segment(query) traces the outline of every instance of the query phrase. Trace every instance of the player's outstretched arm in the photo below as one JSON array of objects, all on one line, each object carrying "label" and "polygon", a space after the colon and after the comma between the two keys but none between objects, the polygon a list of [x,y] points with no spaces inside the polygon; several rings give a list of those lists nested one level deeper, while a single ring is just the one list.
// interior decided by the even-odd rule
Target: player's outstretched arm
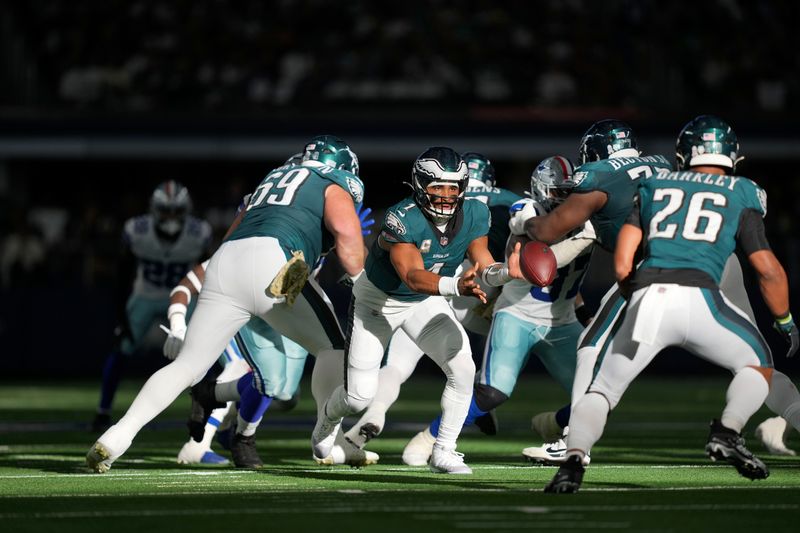
[{"label": "player's outstretched arm", "polygon": [[485,294],[476,283],[475,278],[476,274],[474,267],[468,270],[458,277],[451,277],[441,276],[425,269],[424,261],[417,247],[412,243],[390,243],[382,240],[378,242],[384,249],[388,248],[391,263],[400,278],[411,290],[424,294],[448,296],[456,296],[461,295],[478,297],[485,302]]},{"label": "player's outstretched arm", "polygon": [[600,191],[593,191],[585,193],[571,193],[564,202],[545,215],[530,218],[525,223],[525,230],[529,238],[548,244],[552,244],[560,240],[569,232],[582,226],[593,214],[604,206],[607,200],[606,194]]},{"label": "player's outstretched arm", "polygon": [[519,264],[522,236],[510,236],[506,251],[508,258],[506,263],[497,262],[493,257],[488,249],[488,238],[484,236],[473,240],[468,247],[467,255],[475,267],[476,271],[483,283],[493,286],[500,286],[513,279],[524,279]]},{"label": "player's outstretched arm", "polygon": [[196,265],[172,290],[170,294],[170,303],[167,313],[170,326],[168,330],[161,326],[168,335],[162,349],[164,356],[171,360],[175,359],[180,351],[184,340],[187,328],[186,316],[191,299],[201,291],[205,275],[205,270],[208,261]]},{"label": "player's outstretched arm", "polygon": [[337,185],[331,185],[325,190],[324,223],[334,238],[336,255],[346,273],[352,277],[358,276],[364,268],[365,252],[361,223],[355,209],[352,198],[346,191]]}]

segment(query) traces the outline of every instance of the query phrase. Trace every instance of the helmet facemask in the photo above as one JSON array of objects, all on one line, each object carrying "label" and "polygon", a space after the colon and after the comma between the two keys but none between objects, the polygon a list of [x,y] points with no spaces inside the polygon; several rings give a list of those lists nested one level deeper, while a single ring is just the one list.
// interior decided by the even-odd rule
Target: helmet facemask
[{"label": "helmet facemask", "polygon": [[187,217],[191,209],[191,200],[187,188],[172,179],[159,185],[155,190],[151,198],[150,207],[157,229],[162,235],[172,238],[176,237],[183,229]]},{"label": "helmet facemask", "polygon": [[530,192],[533,199],[549,210],[563,202],[570,193],[575,185],[573,178],[574,169],[572,164],[567,158],[560,156],[552,156],[539,163],[531,175]]},{"label": "helmet facemask", "polygon": [[[415,162],[412,171],[412,185],[415,201],[422,210],[437,224],[443,224],[450,220],[462,207],[467,184],[469,178],[466,165],[457,153],[450,149],[440,148],[432,148],[423,153]],[[440,195],[430,191],[428,187],[435,187],[440,185],[451,186],[455,185],[457,189],[456,195]]]}]

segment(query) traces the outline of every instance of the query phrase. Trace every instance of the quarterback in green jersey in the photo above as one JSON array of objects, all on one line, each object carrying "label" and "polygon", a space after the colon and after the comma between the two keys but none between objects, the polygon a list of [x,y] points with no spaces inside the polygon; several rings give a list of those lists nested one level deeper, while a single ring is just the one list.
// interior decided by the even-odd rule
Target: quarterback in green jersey
[{"label": "quarterback in green jersey", "polygon": [[[282,335],[290,338],[319,358],[314,370],[326,379],[316,379],[311,389],[315,396],[326,399],[341,381],[344,340],[330,301],[315,281],[307,279],[310,267],[332,246],[346,273],[354,279],[363,272],[365,250],[360,222],[354,206],[363,201],[363,185],[358,176],[358,159],[345,142],[335,136],[318,136],[306,145],[301,164],[284,166],[269,173],[254,192],[248,204],[235,219],[223,243],[210,259],[204,284],[180,351],[174,361],[151,376],[123,418],[100,437],[87,454],[87,465],[97,472],[107,472],[114,460],[125,452],[140,429],[173,402],[185,388],[199,383],[233,336],[254,316],[260,317]],[[203,405],[207,412],[218,405]]]},{"label": "quarterback in green jersey", "polygon": [[[354,285],[348,329],[346,385],[337,389],[327,402],[312,434],[312,446],[315,457],[327,457],[343,417],[366,409],[375,396],[379,381],[379,370],[387,344],[396,330],[402,329],[412,341],[440,366],[448,378],[442,397],[442,424],[430,462],[431,471],[444,473],[470,474],[471,470],[456,449],[456,442],[469,408],[475,369],[466,332],[456,318],[444,296],[472,296],[485,301],[485,294],[478,282],[496,286],[521,277],[518,246],[506,265],[495,262],[487,246],[490,219],[488,207],[480,201],[464,198],[468,179],[466,164],[458,153],[447,147],[434,147],[426,150],[416,159],[412,171],[413,196],[396,204],[387,211],[379,236],[370,249],[363,275]],[[474,265],[459,276],[455,273],[466,255]]]},{"label": "quarterback in green jersey", "polygon": [[[662,170],[640,181],[635,206],[620,232],[614,258],[617,279],[629,301],[621,322],[611,333],[598,361],[587,391],[572,407],[567,459],[545,490],[549,492],[576,492],[581,485],[584,469],[581,460],[602,435],[609,411],[614,408],[633,379],[666,347],[679,346],[734,373],[727,391],[727,403],[719,420],[713,420],[705,452],[713,460],[726,460],[748,479],[764,479],[770,474],[765,464],[746,449],[741,429],[767,398],[773,374],[772,354],[751,318],[723,294],[719,286],[724,268],[736,246],[740,246],[757,275],[764,300],[775,317],[777,327],[791,343],[790,356],[797,347],[797,331],[789,311],[788,283],[783,268],[771,250],[765,236],[766,193],[749,179],[733,175],[739,151],[735,133],[717,117],[701,116],[690,122],[679,135],[677,145],[678,172]],[[634,256],[641,243],[644,247],[644,260],[634,268]]]}]

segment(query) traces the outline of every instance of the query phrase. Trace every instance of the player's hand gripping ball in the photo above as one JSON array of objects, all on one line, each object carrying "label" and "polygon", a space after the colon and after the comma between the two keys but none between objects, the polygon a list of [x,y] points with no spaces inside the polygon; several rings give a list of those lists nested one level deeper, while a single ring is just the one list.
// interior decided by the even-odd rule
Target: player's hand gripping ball
[{"label": "player's hand gripping ball", "polygon": [[524,245],[520,257],[520,268],[527,281],[534,285],[541,287],[546,287],[552,283],[557,274],[557,262],[555,256],[549,246],[543,243],[536,241],[531,241]]}]

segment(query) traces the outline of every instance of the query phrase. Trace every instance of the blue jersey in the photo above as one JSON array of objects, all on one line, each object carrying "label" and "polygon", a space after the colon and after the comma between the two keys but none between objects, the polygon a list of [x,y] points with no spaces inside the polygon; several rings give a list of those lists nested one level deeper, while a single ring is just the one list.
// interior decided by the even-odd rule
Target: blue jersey
[{"label": "blue jersey", "polygon": [[572,193],[583,193],[597,190],[606,194],[607,198],[606,204],[591,216],[590,220],[596,232],[598,243],[605,249],[613,252],[619,232],[631,211],[634,197],[640,179],[654,174],[661,169],[671,170],[671,165],[664,156],[657,156],[613,158],[586,163],[577,169],[574,175],[575,186]]},{"label": "blue jersey", "polygon": [[385,216],[379,237],[373,244],[367,257],[365,268],[368,279],[378,288],[393,298],[408,301],[422,301],[430,295],[413,292],[400,278],[390,261],[389,252],[379,246],[378,241],[382,239],[389,243],[412,243],[419,249],[423,259],[425,269],[442,276],[453,276],[465,257],[468,246],[474,240],[488,234],[490,222],[489,208],[482,202],[471,199],[466,199],[461,209],[449,222],[444,232],[440,231],[424,214],[412,199],[408,198],[389,208]]}]

